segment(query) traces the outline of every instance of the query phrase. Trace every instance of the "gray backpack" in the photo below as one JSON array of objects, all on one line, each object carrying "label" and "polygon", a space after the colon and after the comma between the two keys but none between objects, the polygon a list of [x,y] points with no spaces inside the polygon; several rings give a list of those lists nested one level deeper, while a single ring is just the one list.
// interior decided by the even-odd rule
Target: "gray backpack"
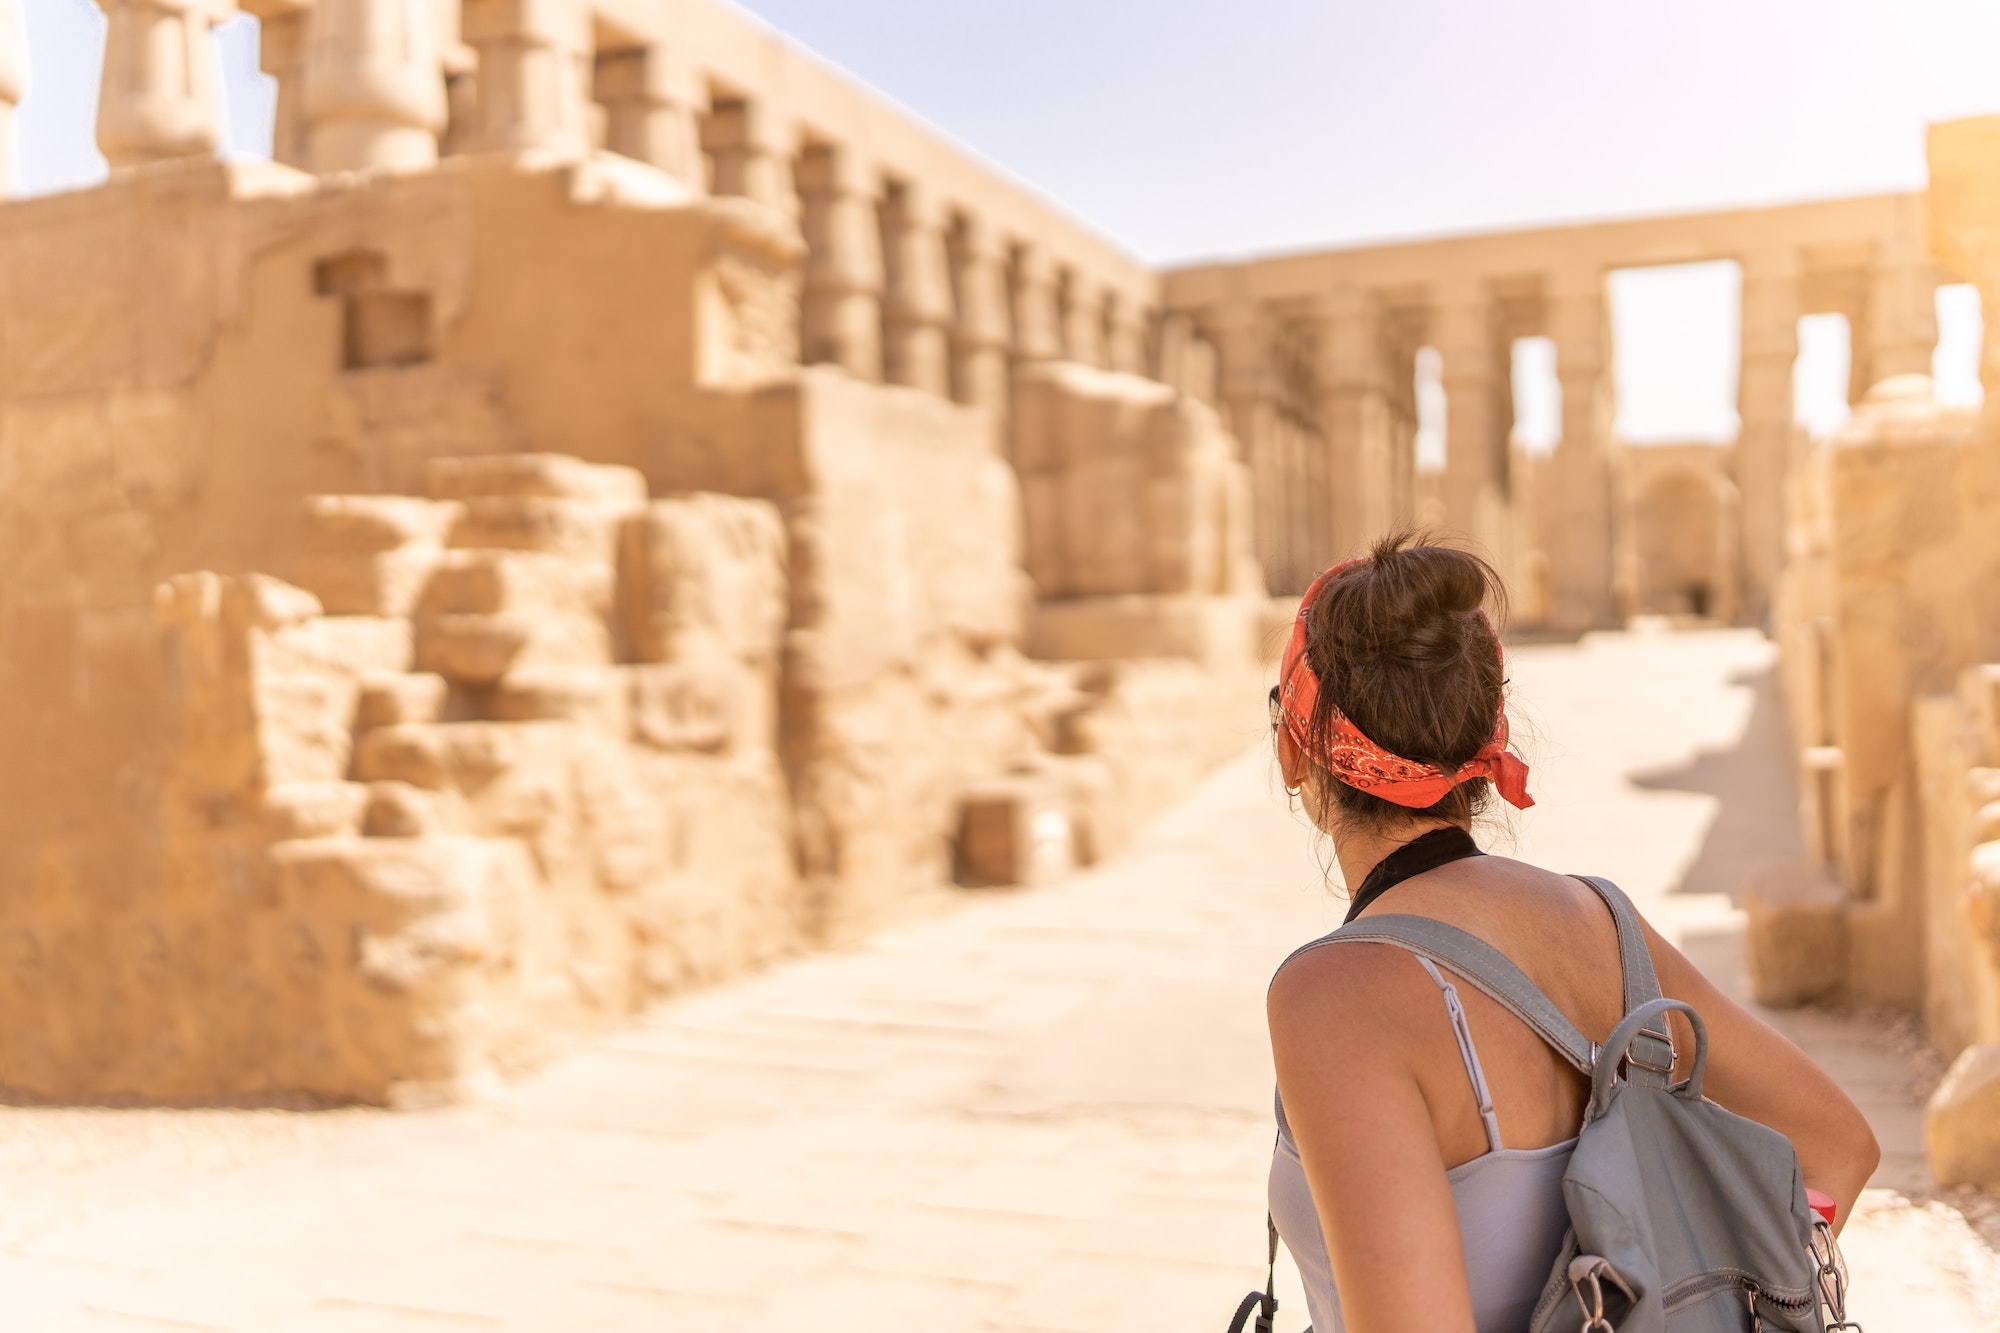
[{"label": "gray backpack", "polygon": [[[1607,880],[1585,878],[1614,914],[1621,953],[1624,1016],[1601,1050],[1588,1041],[1511,961],[1472,935],[1430,918],[1376,914],[1357,919],[1321,941],[1389,943],[1431,959],[1471,983],[1518,1017],[1592,1082],[1591,1098],[1562,1187],[1571,1225],[1535,1309],[1528,1333],[1745,1333],[1754,1329],[1826,1333],[1820,1290],[1832,1267],[1822,1261],[1830,1236],[1816,1234],[1795,1152],[1785,1137],[1701,1097],[1708,1039],[1699,1013],[1682,1001],[1662,998],[1637,914],[1624,894]],[[1674,1053],[1665,1014],[1684,1012],[1697,1038],[1691,1077],[1672,1085]]]}]

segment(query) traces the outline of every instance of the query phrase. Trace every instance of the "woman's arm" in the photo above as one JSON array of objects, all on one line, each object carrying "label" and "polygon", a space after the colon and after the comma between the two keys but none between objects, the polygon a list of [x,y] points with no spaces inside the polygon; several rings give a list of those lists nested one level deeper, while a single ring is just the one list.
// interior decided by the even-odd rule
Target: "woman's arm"
[{"label": "woman's arm", "polygon": [[1474,1320],[1455,1207],[1427,1103],[1406,1054],[1412,1049],[1402,1015],[1411,1011],[1411,977],[1434,990],[1403,951],[1379,945],[1339,945],[1297,957],[1278,974],[1267,997],[1267,1012],[1281,1096],[1318,1213],[1349,1333],[1474,1333]]},{"label": "woman's arm", "polygon": [[[1880,1158],[1879,1146],[1865,1117],[1834,1080],[1789,1040],[1721,992],[1677,949],[1648,924],[1645,932],[1664,995],[1692,1003],[1704,1020],[1710,1044],[1703,1094],[1729,1110],[1784,1134],[1794,1146],[1806,1185],[1832,1197],[1838,1205],[1838,1225],[1843,1226]],[[1674,1014],[1677,1078],[1691,1070],[1694,1037],[1683,1016]]]}]

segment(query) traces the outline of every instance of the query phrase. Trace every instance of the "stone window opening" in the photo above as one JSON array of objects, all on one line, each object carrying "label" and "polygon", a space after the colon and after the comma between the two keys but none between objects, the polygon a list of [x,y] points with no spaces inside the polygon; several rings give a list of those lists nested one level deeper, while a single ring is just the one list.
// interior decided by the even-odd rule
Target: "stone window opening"
[{"label": "stone window opening", "polygon": [[1508,345],[1508,379],[1510,416],[1509,443],[1529,456],[1546,457],[1553,454],[1562,432],[1562,390],[1557,371],[1557,348],[1552,338],[1538,334],[1513,338]]},{"label": "stone window opening", "polygon": [[342,303],[341,369],[352,370],[425,363],[434,359],[431,296],[427,291],[391,289],[388,285],[387,257],[376,251],[352,251],[318,261],[314,267],[314,291],[321,296],[338,297]]},{"label": "stone window opening", "polygon": [[1797,320],[1798,351],[1793,366],[1794,419],[1813,437],[1824,437],[1838,430],[1851,416],[1853,349],[1851,322],[1843,312],[1807,313]]},{"label": "stone window opening", "polygon": [[1733,259],[1615,268],[1607,278],[1616,438],[1630,444],[1687,443],[1729,444],[1742,431],[1738,407],[1741,354],[1742,269]]},{"label": "stone window opening", "polygon": [[1412,394],[1416,418],[1414,445],[1415,467],[1420,474],[1441,474],[1447,466],[1449,401],[1443,382],[1443,356],[1435,346],[1426,344],[1417,349],[1412,359],[1413,371]]}]

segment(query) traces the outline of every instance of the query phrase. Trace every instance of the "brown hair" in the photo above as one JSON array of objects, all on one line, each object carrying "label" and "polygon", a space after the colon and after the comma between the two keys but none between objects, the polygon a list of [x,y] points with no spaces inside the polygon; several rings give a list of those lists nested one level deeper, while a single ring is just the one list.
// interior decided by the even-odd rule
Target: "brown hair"
[{"label": "brown hair", "polygon": [[[1488,562],[1474,554],[1435,543],[1424,534],[1404,530],[1386,537],[1324,585],[1307,611],[1306,662],[1320,681],[1308,730],[1317,748],[1326,749],[1335,707],[1374,744],[1398,756],[1453,771],[1472,759],[1493,737],[1503,704],[1504,678],[1496,625],[1504,619],[1505,593],[1498,575]],[[1466,827],[1488,804],[1492,783],[1482,777],[1459,784],[1431,807],[1406,808],[1341,782],[1320,770],[1321,822],[1391,824],[1429,816]]]}]

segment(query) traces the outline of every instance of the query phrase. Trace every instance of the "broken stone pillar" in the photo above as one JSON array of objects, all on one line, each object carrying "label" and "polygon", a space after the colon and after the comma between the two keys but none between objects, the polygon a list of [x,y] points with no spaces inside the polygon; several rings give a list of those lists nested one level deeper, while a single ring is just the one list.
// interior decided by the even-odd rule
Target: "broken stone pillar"
[{"label": "broken stone pillar", "polygon": [[944,224],[939,203],[927,188],[914,181],[900,181],[890,188],[882,209],[886,288],[884,300],[884,370],[887,381],[947,396],[950,386],[949,336],[953,310],[947,269]]},{"label": "broken stone pillar", "polygon": [[418,171],[436,165],[439,133],[446,123],[445,87],[436,10],[432,0],[317,0],[312,12],[305,66],[305,112],[309,126],[311,166],[315,172],[380,171]]},{"label": "broken stone pillar", "polygon": [[1960,1054],[1928,1102],[1925,1128],[1930,1169],[1942,1185],[2000,1186],[2000,1043],[1970,1046]]},{"label": "broken stone pillar", "polygon": [[962,798],[955,859],[956,882],[969,887],[1024,886],[1048,883],[1069,873],[1078,860],[1073,816],[1066,796],[1056,783],[1024,777],[996,781],[967,791]]},{"label": "broken stone pillar", "polygon": [[17,185],[16,151],[14,120],[15,109],[25,94],[28,57],[24,22],[19,0],[0,0],[0,199],[10,198]]},{"label": "broken stone pillar", "polygon": [[1062,335],[1065,359],[1104,369],[1108,364],[1105,333],[1105,293],[1079,272],[1071,269],[1062,285]]},{"label": "broken stone pillar", "polygon": [[1451,529],[1473,538],[1507,568],[1507,429],[1502,397],[1507,364],[1493,300],[1482,281],[1453,284],[1440,293],[1435,313],[1435,342],[1442,357],[1442,383],[1447,401],[1446,463],[1443,481],[1446,523]]},{"label": "broken stone pillar", "polygon": [[801,314],[804,362],[837,364],[863,380],[879,380],[882,375],[882,311],[883,263],[876,202],[877,177],[853,150],[833,145],[813,145],[800,156],[797,182],[808,255],[804,270]]},{"label": "broken stone pillar", "polygon": [[1009,389],[1007,348],[1009,339],[1005,254],[1001,239],[989,224],[973,215],[964,215],[952,233],[949,255],[957,301],[951,336],[952,364],[952,396],[956,401],[999,411],[1005,410]]},{"label": "broken stone pillar", "polygon": [[1544,472],[1541,546],[1550,559],[1551,596],[1550,623],[1561,628],[1583,628],[1610,623],[1614,619],[1609,446],[1609,334],[1603,274],[1592,269],[1552,274],[1547,296],[1548,330],[1557,347],[1557,372],[1562,391],[1562,437]]},{"label": "broken stone pillar", "polygon": [[1052,257],[1044,247],[1031,243],[1022,245],[1016,252],[1010,276],[1013,323],[1012,355],[1016,363],[1054,359],[1062,355],[1063,339],[1061,322],[1058,275]]},{"label": "broken stone pillar", "polygon": [[1325,295],[1319,303],[1318,417],[1325,455],[1326,495],[1316,498],[1329,520],[1322,547],[1309,552],[1308,563],[1319,569],[1356,554],[1379,533],[1371,522],[1371,499],[1390,491],[1383,397],[1380,310],[1376,293],[1345,283]]},{"label": "broken stone pillar", "polygon": [[1801,311],[1799,256],[1791,247],[1775,247],[1743,256],[1739,393],[1740,432],[1734,455],[1735,479],[1740,499],[1745,618],[1759,624],[1766,616],[1784,559],[1785,479],[1794,424],[1793,377],[1798,350],[1797,326]]},{"label": "broken stone pillar", "polygon": [[700,144],[700,117],[706,106],[706,92],[699,77],[667,48],[656,46],[600,54],[595,65],[596,99],[606,110],[606,149],[660,168],[698,195],[706,193],[706,171]]},{"label": "broken stone pillar", "polygon": [[465,0],[461,12],[461,35],[478,53],[476,129],[471,139],[474,150],[539,151],[579,158],[590,151],[590,94],[592,83],[592,41],[589,10],[577,0]]},{"label": "broken stone pillar", "polygon": [[1744,956],[1757,1003],[1785,1009],[1838,995],[1846,986],[1849,958],[1846,898],[1822,865],[1772,867],[1755,875],[1745,886],[1741,902],[1748,918]]},{"label": "broken stone pillar", "polygon": [[97,141],[113,170],[178,157],[205,157],[214,154],[220,141],[219,87],[211,29],[230,12],[221,0],[101,0],[107,16],[105,58],[99,101]]},{"label": "broken stone pillar", "polygon": [[701,146],[712,162],[711,194],[750,198],[789,214],[795,213],[799,200],[789,171],[795,136],[791,127],[766,103],[741,99],[717,102],[701,126]]}]

